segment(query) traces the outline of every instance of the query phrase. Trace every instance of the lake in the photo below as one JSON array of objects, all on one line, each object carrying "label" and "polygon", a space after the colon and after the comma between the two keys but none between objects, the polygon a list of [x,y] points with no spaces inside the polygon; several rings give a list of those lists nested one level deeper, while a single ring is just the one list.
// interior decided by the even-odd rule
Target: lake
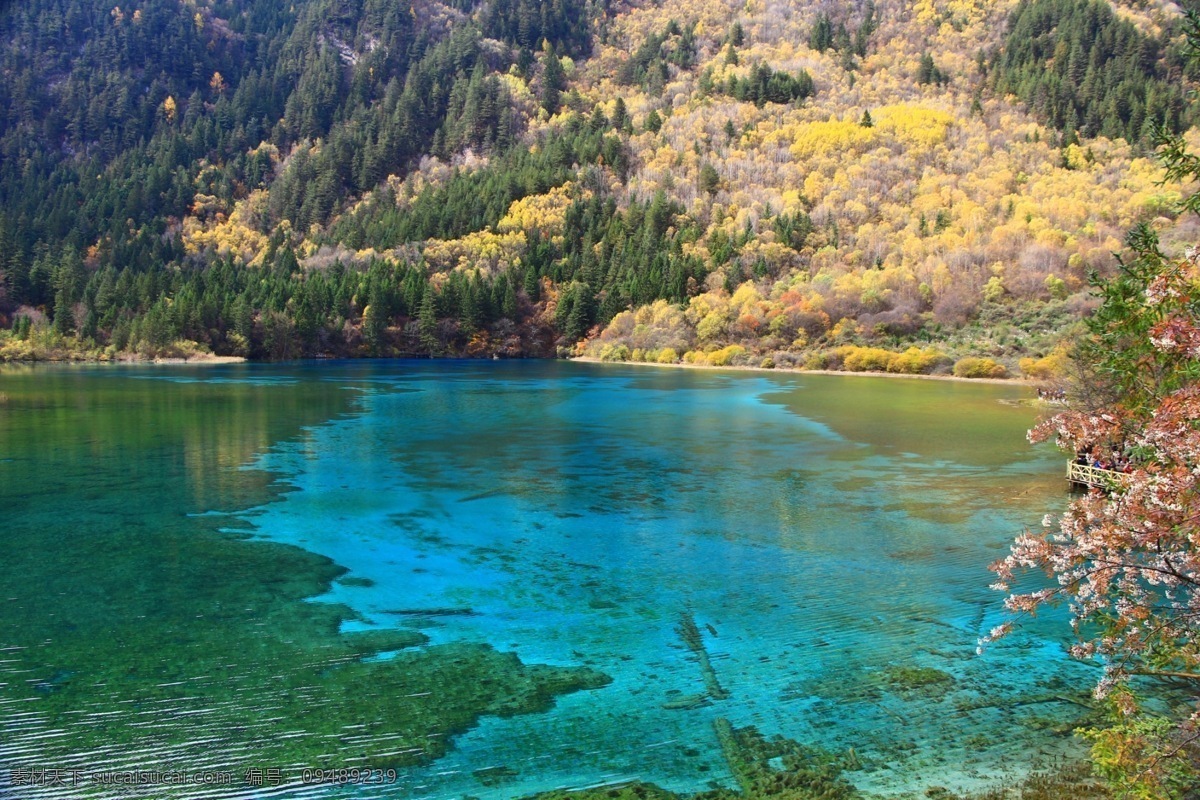
[{"label": "lake", "polygon": [[[260,797],[515,798],[550,789],[643,780],[683,793],[736,784],[713,730],[717,719],[851,759],[843,777],[873,795],[919,794],[930,785],[975,788],[1080,751],[1069,732],[1084,717],[1094,669],[1068,660],[1065,616],[1041,617],[978,657],[976,640],[1005,617],[986,568],[1015,536],[1066,504],[1061,455],[1023,438],[1038,412],[1026,387],[863,377],[682,370],[558,362],[366,361],[310,364],[130,367],[10,367],[0,370],[0,537],[8,563],[0,575],[0,756],[13,797],[123,796],[109,771],[160,770],[192,784],[156,787],[155,797]],[[377,769],[370,787],[330,785],[305,769]],[[57,787],[30,778],[36,769],[59,769]]]}]

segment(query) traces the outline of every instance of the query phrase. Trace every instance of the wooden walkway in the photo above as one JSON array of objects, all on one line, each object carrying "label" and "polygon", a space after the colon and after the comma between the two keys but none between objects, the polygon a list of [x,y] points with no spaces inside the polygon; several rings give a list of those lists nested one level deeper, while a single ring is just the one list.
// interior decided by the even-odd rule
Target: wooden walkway
[{"label": "wooden walkway", "polygon": [[1090,465],[1077,463],[1073,461],[1068,463],[1067,478],[1072,484],[1082,486],[1097,488],[1107,491],[1115,491],[1124,487],[1127,477],[1126,473],[1104,469]]}]

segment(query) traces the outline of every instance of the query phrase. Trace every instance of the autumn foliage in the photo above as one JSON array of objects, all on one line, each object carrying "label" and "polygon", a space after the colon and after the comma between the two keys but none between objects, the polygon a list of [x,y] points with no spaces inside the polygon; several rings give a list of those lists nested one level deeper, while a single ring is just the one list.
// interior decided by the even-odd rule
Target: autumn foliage
[{"label": "autumn foliage", "polygon": [[[1046,518],[1046,532],[1019,536],[1009,555],[990,566],[999,578],[994,588],[1010,593],[1005,605],[1016,615],[1032,614],[1049,603],[1066,601],[1077,640],[1071,651],[1078,658],[1099,661],[1105,669],[1096,696],[1111,699],[1119,717],[1113,728],[1089,731],[1097,766],[1123,797],[1182,798],[1200,782],[1200,706],[1173,723],[1140,710],[1131,679],[1146,675],[1200,685],[1200,283],[1200,254],[1194,246],[1178,259],[1165,256],[1153,231],[1139,226],[1128,237],[1133,255],[1115,279],[1098,284],[1103,303],[1089,322],[1089,334],[1079,347],[1081,382],[1074,407],[1031,430],[1031,441],[1053,439],[1065,451],[1102,464],[1127,463],[1112,492],[1094,490],[1072,503],[1061,519]],[[1178,175],[1196,177],[1196,164],[1177,139],[1164,136],[1168,169]],[[1022,573],[1041,569],[1050,579],[1048,586],[1012,592]],[[993,629],[987,641],[1007,634],[1012,622]]]}]

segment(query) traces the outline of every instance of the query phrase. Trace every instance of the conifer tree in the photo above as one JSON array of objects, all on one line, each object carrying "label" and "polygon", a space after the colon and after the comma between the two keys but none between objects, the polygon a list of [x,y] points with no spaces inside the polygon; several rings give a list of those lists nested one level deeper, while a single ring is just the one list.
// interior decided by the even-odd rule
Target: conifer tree
[{"label": "conifer tree", "polygon": [[552,44],[548,44],[543,54],[542,64],[543,68],[541,93],[540,97],[542,106],[547,112],[552,114],[556,112],[560,104],[561,91],[566,87],[565,72]]},{"label": "conifer tree", "polygon": [[437,354],[440,349],[440,343],[437,334],[437,318],[434,293],[431,286],[426,285],[419,310],[419,330],[421,346],[432,355]]}]

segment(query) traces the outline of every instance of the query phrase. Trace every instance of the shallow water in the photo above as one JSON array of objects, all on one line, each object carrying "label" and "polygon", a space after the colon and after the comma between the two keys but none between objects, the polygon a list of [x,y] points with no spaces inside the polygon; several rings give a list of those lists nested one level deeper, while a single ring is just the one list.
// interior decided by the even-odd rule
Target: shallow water
[{"label": "shallow water", "polygon": [[[975,640],[1003,618],[985,568],[1021,529],[1066,504],[1059,455],[1023,440],[1035,414],[1022,387],[847,377],[727,373],[557,363],[364,362],[156,369],[44,368],[0,372],[0,497],[10,566],[0,583],[0,763],[93,770],[103,765],[236,766],[237,786],[186,791],[181,796],[257,796],[240,771],[248,765],[272,767],[398,766],[397,782],[369,788],[370,797],[503,798],[637,778],[683,792],[734,784],[712,732],[716,716],[833,751],[853,749],[863,768],[845,776],[872,794],[919,793],[928,785],[974,787],[1073,750],[1068,731],[1087,711],[1079,702],[1094,675],[1064,656],[1065,623],[1051,615],[977,658]],[[680,699],[707,690],[698,660],[675,630],[684,614],[693,616],[725,698],[682,710]],[[348,651],[337,629],[424,633],[427,645]],[[412,742],[428,735],[452,740],[409,759]],[[398,682],[420,688],[420,675],[434,688],[397,700]],[[354,788],[307,787],[308,794],[355,794]],[[15,796],[65,796],[11,784]],[[71,792],[86,795],[111,791],[86,780]],[[95,734],[97,720],[110,720],[116,740]]]}]

